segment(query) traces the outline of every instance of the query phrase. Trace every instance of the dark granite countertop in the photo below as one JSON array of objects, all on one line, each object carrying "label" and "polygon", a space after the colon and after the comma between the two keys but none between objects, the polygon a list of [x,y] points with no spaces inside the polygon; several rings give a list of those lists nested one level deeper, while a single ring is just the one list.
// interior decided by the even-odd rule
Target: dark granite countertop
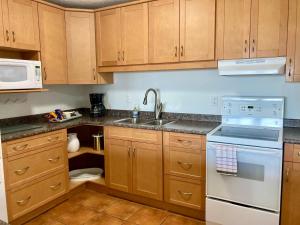
[{"label": "dark granite countertop", "polygon": [[283,138],[285,143],[296,144],[300,144],[300,127],[287,127],[289,128],[284,128],[284,138]]},{"label": "dark granite countertop", "polygon": [[220,124],[217,122],[203,121],[181,120],[161,126],[154,125],[136,124],[127,124],[115,123],[114,121],[124,118],[115,117],[92,118],[88,116],[83,116],[83,117],[66,122],[62,123],[54,123],[42,122],[40,121],[35,123],[31,121],[30,125],[35,125],[39,126],[39,128],[17,132],[10,133],[1,135],[2,142],[13,140],[30,136],[62,129],[74,127],[82,125],[87,125],[110,126],[115,126],[133,128],[156,130],[175,132],[205,135]]}]

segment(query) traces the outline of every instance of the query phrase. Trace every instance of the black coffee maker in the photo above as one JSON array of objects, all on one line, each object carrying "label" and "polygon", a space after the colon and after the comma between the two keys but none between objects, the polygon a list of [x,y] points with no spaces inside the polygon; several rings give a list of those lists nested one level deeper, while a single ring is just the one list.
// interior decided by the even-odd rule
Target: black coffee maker
[{"label": "black coffee maker", "polygon": [[90,114],[92,117],[100,117],[104,116],[106,111],[105,107],[103,103],[103,98],[104,94],[100,93],[92,93],[88,96],[90,96],[90,101],[91,105]]}]

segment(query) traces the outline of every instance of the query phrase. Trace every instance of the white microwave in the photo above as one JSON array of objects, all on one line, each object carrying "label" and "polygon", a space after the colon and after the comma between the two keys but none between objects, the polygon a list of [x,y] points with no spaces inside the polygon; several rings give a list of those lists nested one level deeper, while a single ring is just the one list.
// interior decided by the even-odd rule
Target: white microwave
[{"label": "white microwave", "polygon": [[0,90],[19,89],[35,89],[42,88],[41,61],[24,60],[10,59],[6,59],[0,58]]}]

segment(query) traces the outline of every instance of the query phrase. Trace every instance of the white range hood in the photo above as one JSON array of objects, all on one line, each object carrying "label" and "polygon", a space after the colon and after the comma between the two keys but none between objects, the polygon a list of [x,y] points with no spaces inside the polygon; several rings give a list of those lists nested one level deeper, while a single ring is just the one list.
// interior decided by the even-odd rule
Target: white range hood
[{"label": "white range hood", "polygon": [[285,72],[286,61],[286,57],[277,57],[275,58],[260,58],[252,59],[230,60],[220,60],[218,61],[218,65],[219,75],[274,75],[283,75]]}]

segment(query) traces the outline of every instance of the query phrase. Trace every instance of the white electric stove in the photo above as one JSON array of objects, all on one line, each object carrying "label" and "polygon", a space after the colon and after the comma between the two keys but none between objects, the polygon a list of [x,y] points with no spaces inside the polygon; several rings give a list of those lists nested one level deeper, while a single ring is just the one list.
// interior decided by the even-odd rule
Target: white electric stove
[{"label": "white electric stove", "polygon": [[[224,225],[251,225],[255,224],[272,225],[279,225],[281,190],[283,147],[283,128],[284,98],[280,97],[223,97],[222,120],[222,124],[207,135],[207,158],[206,169],[207,173],[206,196],[206,220]],[[221,173],[217,171],[216,160],[216,154],[219,147],[235,149],[237,161],[237,173]]]},{"label": "white electric stove", "polygon": [[3,156],[1,140],[1,129],[0,131],[0,221],[2,221],[8,223],[7,207],[6,200],[6,196],[5,185],[4,181],[5,181],[4,177],[4,173]]}]

